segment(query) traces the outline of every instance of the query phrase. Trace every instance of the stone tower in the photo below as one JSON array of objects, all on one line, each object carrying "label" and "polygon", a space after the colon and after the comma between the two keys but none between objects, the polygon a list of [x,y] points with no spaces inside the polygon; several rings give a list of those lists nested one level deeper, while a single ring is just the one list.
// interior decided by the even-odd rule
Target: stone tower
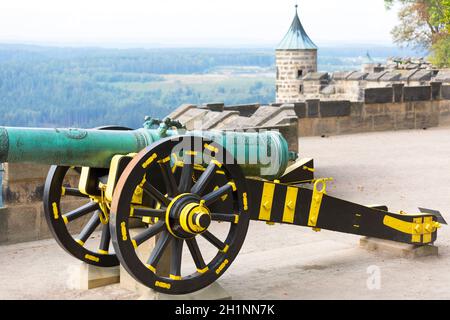
[{"label": "stone tower", "polygon": [[302,79],[308,73],[313,72],[317,72],[317,52],[318,48],[308,36],[300,21],[298,14],[296,5],[296,10],[294,18],[289,30],[276,49],[276,97],[277,103],[288,103],[297,102],[303,100],[303,92],[304,88]]}]

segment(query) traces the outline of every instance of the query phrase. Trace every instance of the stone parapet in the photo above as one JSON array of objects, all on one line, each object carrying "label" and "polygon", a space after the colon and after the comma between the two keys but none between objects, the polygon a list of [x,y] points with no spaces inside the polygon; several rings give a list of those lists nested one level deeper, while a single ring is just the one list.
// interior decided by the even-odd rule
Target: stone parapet
[{"label": "stone parapet", "polygon": [[[317,101],[313,103],[314,109],[319,108],[318,113],[306,113],[307,117],[299,117],[299,136],[322,136],[359,133],[365,132],[394,130],[417,129],[423,129],[435,127],[442,125],[450,125],[450,100],[431,100],[425,101],[406,101],[399,103],[361,103],[350,102],[345,108],[336,104],[336,110],[346,110],[337,115],[329,114],[323,114],[323,102]],[[330,106],[334,106],[331,102]]]}]

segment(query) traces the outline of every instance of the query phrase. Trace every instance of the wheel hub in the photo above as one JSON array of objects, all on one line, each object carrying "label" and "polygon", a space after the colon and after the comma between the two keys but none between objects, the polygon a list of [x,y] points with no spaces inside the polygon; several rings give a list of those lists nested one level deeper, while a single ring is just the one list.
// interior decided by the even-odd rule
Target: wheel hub
[{"label": "wheel hub", "polygon": [[206,231],[211,223],[211,217],[210,210],[205,205],[204,200],[201,200],[197,194],[182,194],[172,200],[166,211],[166,224],[170,233],[176,237],[185,239],[194,237]]}]

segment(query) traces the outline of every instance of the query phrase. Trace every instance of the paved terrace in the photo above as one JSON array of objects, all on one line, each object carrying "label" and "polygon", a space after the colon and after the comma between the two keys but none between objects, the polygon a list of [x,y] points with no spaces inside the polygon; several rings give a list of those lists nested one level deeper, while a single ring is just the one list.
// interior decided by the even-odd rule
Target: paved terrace
[{"label": "paved terrace", "polygon": [[[261,223],[252,223],[241,253],[219,282],[237,299],[450,299],[450,230],[447,226],[440,230],[436,244],[440,250],[440,256],[411,260],[370,253],[358,247],[359,237],[328,232],[315,233],[308,229],[289,226],[277,226],[271,227]],[[410,131],[371,133],[327,138],[304,138],[300,140],[302,156],[315,157],[319,176],[334,177],[335,181],[329,190],[329,194],[364,204],[387,204],[392,211],[403,210],[416,213],[418,206],[439,209],[450,222],[450,128],[437,128],[424,131]],[[55,244],[54,239],[29,243],[0,246],[0,299],[136,299],[136,295],[115,285],[88,291],[68,290],[69,275],[78,263]],[[368,278],[367,267],[377,265],[381,272],[381,290],[368,290],[366,283]]]}]

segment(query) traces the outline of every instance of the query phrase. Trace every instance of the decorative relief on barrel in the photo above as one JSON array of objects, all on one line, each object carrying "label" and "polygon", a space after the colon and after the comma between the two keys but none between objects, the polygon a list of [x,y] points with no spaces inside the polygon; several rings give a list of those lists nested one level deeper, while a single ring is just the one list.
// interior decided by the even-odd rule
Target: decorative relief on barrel
[{"label": "decorative relief on barrel", "polygon": [[133,134],[135,137],[137,145],[139,151],[143,149],[148,146],[152,142],[147,143],[147,141],[145,135],[138,131],[134,131]]},{"label": "decorative relief on barrel", "polygon": [[63,134],[70,139],[80,140],[85,138],[88,134],[88,133],[86,130],[82,129],[67,129],[62,131]]}]

